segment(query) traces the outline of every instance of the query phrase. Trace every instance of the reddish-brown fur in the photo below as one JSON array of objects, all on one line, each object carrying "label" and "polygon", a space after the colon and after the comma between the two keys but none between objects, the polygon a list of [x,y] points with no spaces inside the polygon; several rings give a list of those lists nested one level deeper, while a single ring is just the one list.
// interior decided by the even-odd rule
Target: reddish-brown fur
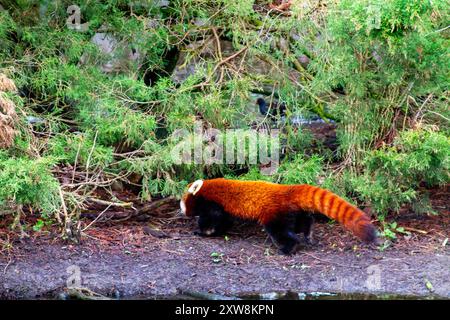
[{"label": "reddish-brown fur", "polygon": [[259,181],[249,181],[229,180],[222,178],[218,179],[204,180],[202,186],[195,195],[186,193],[183,199],[186,205],[186,215],[191,215],[190,210],[197,196],[217,203],[222,206],[225,211],[234,216],[245,219],[255,220],[264,225],[273,220],[280,215],[295,212],[305,211],[321,213],[339,222],[361,239],[368,242],[375,241],[375,229],[367,215],[362,211],[331,192],[321,188],[309,185],[283,185]]}]

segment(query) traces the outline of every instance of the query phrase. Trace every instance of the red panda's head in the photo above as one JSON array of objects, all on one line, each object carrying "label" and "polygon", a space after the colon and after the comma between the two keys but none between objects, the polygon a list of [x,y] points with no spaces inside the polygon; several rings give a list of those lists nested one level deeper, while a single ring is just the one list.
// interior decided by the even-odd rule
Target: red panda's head
[{"label": "red panda's head", "polygon": [[180,208],[183,213],[187,216],[193,216],[194,214],[193,209],[195,202],[195,196],[200,190],[203,184],[203,180],[196,180],[196,181],[188,185],[188,189],[187,191],[183,196],[180,202]]}]

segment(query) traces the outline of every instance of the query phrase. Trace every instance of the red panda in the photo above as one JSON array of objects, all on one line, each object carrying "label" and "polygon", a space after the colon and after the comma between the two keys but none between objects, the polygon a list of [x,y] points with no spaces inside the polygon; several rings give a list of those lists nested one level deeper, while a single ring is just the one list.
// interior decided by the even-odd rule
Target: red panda
[{"label": "red panda", "polygon": [[331,192],[321,188],[309,185],[284,185],[259,181],[246,181],[220,179],[198,180],[191,184],[180,202],[181,209],[185,215],[190,216],[208,214],[208,211],[214,211],[214,216],[219,216],[217,208],[212,206],[218,206],[225,214],[242,219],[254,220],[261,224],[276,242],[280,245],[283,252],[289,254],[300,240],[286,221],[286,217],[293,214],[303,214],[307,212],[324,214],[342,224],[362,240],[369,243],[376,241],[376,230],[367,215],[362,211]]}]

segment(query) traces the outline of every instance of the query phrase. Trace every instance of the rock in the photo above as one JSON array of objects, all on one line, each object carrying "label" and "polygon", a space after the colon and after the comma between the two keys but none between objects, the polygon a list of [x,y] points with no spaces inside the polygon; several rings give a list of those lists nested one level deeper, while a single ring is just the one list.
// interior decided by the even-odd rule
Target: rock
[{"label": "rock", "polygon": [[[139,69],[143,59],[142,54],[128,42],[121,42],[113,35],[107,32],[98,32],[91,38],[91,42],[95,44],[99,49],[101,53],[107,57],[107,61],[99,66],[101,70],[106,73],[132,73],[138,69]],[[80,59],[80,64],[86,64],[89,62],[90,58],[86,53]],[[99,29],[104,31],[104,27]]]},{"label": "rock", "polygon": [[115,180],[111,185],[112,190],[117,192],[121,192],[125,190],[123,182],[119,180]]},{"label": "rock", "polygon": [[372,52],[372,56],[378,63],[382,63],[383,61],[382,57],[380,56],[376,50],[373,50]]},{"label": "rock", "polygon": [[27,123],[32,125],[36,124],[40,124],[45,122],[46,121],[42,118],[40,118],[32,116],[27,116],[26,119]]},{"label": "rock", "polygon": [[310,62],[310,59],[305,55],[303,54],[299,56],[298,55],[297,59],[302,66],[302,67],[306,69],[308,66]]},{"label": "rock", "polygon": [[[190,44],[180,51],[180,54],[171,78],[175,83],[180,84],[184,82],[187,78],[200,70],[205,70],[206,66],[206,61],[207,59],[211,60],[217,53],[217,45],[214,37],[211,37],[203,41],[197,41]],[[234,52],[231,41],[221,40],[220,43],[223,58],[229,56]],[[194,53],[194,57],[190,57],[190,53]]]},{"label": "rock", "polygon": [[[219,56],[217,49],[217,42],[215,37],[210,37],[205,40],[193,42],[180,51],[180,55],[173,72],[172,71],[171,80],[178,84],[182,83],[190,76],[199,72],[206,70],[206,64],[209,62],[218,62]],[[254,55],[247,51],[245,55],[241,54],[227,62],[242,73],[247,74],[261,75],[265,76],[270,75],[271,80],[284,77],[282,73],[284,71],[266,60],[262,57]],[[226,40],[219,40],[222,59],[229,57],[237,52],[230,41]],[[292,79],[300,79],[300,73],[293,69],[286,71]],[[271,92],[273,84],[262,83],[263,90]],[[217,69],[215,77],[219,77],[220,69]],[[242,63],[243,56],[246,60]]]},{"label": "rock", "polygon": [[156,0],[152,1],[148,1],[150,2],[144,1],[130,1],[128,4],[131,9],[136,9],[142,7],[148,8],[149,9],[152,7],[156,7],[165,8],[169,6],[170,5],[170,1],[166,0]]},{"label": "rock", "polygon": [[199,26],[206,26],[210,24],[208,19],[204,18],[196,18],[193,23],[194,25]]}]

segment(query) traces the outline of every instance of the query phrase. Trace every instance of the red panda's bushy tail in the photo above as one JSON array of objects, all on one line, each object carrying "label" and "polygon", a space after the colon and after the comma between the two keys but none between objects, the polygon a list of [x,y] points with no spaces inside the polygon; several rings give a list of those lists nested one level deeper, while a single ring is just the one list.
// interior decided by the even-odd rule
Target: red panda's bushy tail
[{"label": "red panda's bushy tail", "polygon": [[333,193],[327,190],[317,187],[309,185],[298,185],[299,190],[296,195],[298,205],[304,210],[321,213],[339,222],[361,239],[366,242],[375,242],[377,238],[376,234],[376,230],[369,218],[364,212]]}]

